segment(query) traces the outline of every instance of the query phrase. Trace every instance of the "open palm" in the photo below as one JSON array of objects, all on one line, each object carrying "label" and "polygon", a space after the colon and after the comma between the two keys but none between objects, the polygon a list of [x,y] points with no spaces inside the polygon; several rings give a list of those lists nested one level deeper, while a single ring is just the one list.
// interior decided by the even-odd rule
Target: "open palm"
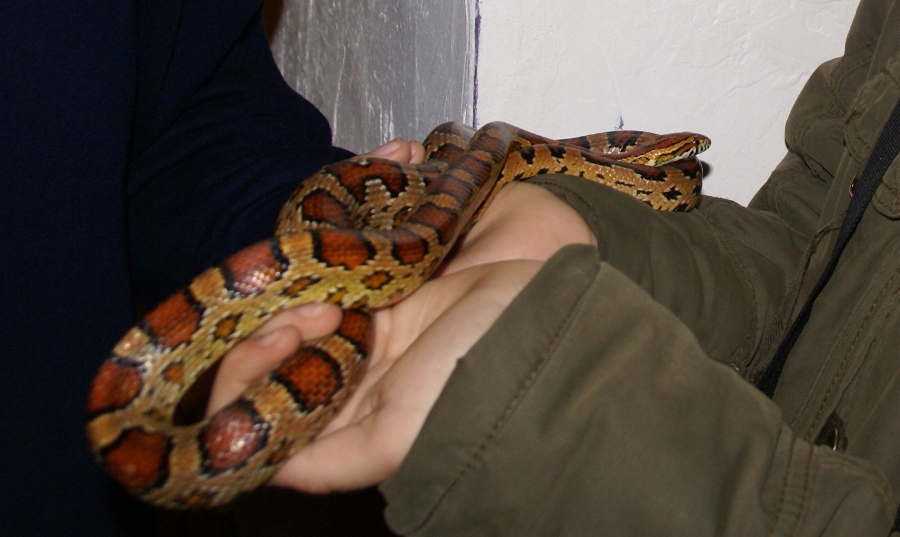
[{"label": "open palm", "polygon": [[[594,243],[594,239],[580,215],[547,191],[534,185],[517,184],[506,187],[437,276],[402,302],[375,313],[375,346],[364,379],[345,407],[312,443],[295,454],[275,476],[271,483],[316,493],[361,488],[382,482],[396,471],[412,444],[457,362],[479,339],[552,254],[568,243]],[[325,335],[337,328],[341,311],[335,306],[309,305],[280,314],[257,333],[228,354],[219,372],[210,402],[210,413],[225,404],[254,380],[271,370],[303,341]]]}]

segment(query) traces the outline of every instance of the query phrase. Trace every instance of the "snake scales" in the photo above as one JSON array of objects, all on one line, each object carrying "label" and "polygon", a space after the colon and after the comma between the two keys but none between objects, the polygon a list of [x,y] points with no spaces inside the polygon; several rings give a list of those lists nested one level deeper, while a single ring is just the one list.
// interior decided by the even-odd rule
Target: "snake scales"
[{"label": "snake scales", "polygon": [[[125,488],[149,502],[175,508],[214,506],[265,482],[292,453],[311,440],[344,403],[363,373],[371,344],[371,311],[408,295],[436,269],[458,236],[475,220],[502,184],[544,173],[562,172],[582,176],[632,194],[658,210],[689,211],[698,201],[702,167],[694,156],[708,147],[708,138],[688,133],[661,136],[633,131],[618,131],[559,141],[547,139],[498,122],[476,130],[453,122],[436,128],[426,140],[427,162],[417,166],[358,156],[326,167],[302,183],[282,209],[275,237],[245,248],[194,279],[189,286],[161,303],[119,341],[100,368],[89,393],[87,433],[98,461]],[[334,335],[309,343],[223,409],[197,424],[173,426],[173,410],[195,380],[228,350],[280,310],[318,300],[344,307],[343,320]]]}]

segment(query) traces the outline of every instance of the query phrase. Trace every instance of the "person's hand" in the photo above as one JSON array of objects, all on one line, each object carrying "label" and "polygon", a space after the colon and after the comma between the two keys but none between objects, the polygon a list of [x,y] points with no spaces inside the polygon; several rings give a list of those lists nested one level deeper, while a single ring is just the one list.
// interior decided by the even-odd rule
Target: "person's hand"
[{"label": "person's hand", "polygon": [[[273,478],[272,483],[314,493],[359,488],[381,482],[398,469],[456,363],[483,334],[552,254],[567,243],[595,243],[592,234],[578,214],[548,191],[530,184],[513,184],[503,189],[478,224],[464,238],[457,254],[444,265],[441,274],[396,306],[377,312],[375,319],[375,347],[362,383],[348,403],[312,444],[295,454]],[[339,323],[340,310],[334,306],[308,305],[280,314],[230,353],[222,363],[210,402],[210,412],[230,401],[252,381],[270,371],[302,341],[330,333]]]},{"label": "person's hand", "polygon": [[394,139],[368,152],[364,153],[360,156],[376,157],[394,160],[401,163],[418,164],[424,162],[425,150],[422,144],[417,141],[408,141],[401,139]]},{"label": "person's hand", "polygon": [[[456,363],[484,333],[541,266],[537,261],[507,261],[501,263],[471,267],[427,283],[408,299],[375,314],[375,347],[370,357],[366,374],[346,406],[309,446],[299,451],[276,474],[270,483],[318,493],[360,488],[381,482],[395,471],[408,451]],[[224,361],[219,376],[230,379],[232,393],[225,395],[218,388],[209,408],[213,410],[226,403],[248,382],[270,370],[293,352],[304,339],[327,332],[327,322],[336,322],[341,311],[335,307],[311,306],[312,314],[300,320],[304,307],[272,320],[267,336],[247,340]]]}]

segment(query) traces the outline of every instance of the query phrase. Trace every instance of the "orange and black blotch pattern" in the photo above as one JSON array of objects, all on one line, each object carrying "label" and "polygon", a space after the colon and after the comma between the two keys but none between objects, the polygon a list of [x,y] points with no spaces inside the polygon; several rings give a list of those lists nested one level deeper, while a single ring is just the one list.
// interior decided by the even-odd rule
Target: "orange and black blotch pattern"
[{"label": "orange and black blotch pattern", "polygon": [[610,151],[623,151],[638,144],[640,138],[644,133],[637,131],[626,131],[612,131],[607,133],[606,140],[607,145],[610,147]]},{"label": "orange and black blotch pattern", "polygon": [[328,189],[323,188],[312,191],[298,203],[298,209],[307,221],[313,224],[327,224],[342,228],[347,228],[353,225],[353,209],[335,197]]},{"label": "orange and black blotch pattern", "polygon": [[141,364],[132,360],[116,356],[112,356],[103,362],[94,380],[90,391],[87,405],[89,418],[113,411],[125,408],[140,394],[144,384]]},{"label": "orange and black blotch pattern", "polygon": [[124,431],[110,444],[101,450],[102,457],[115,480],[130,490],[145,491],[160,487],[166,482],[169,476],[168,460],[173,447],[172,438],[160,432],[148,432],[137,426]]},{"label": "orange and black blotch pattern", "polygon": [[185,289],[172,295],[148,314],[139,325],[150,338],[158,344],[168,348],[173,348],[190,341],[199,325],[203,313],[203,309],[189,290]]},{"label": "orange and black blotch pattern", "polygon": [[315,258],[327,266],[336,267],[343,267],[351,271],[373,259],[376,253],[376,249],[363,233],[358,231],[341,229],[337,230],[327,229],[322,229],[311,235],[314,244],[313,249]]},{"label": "orange and black blotch pattern", "polygon": [[452,198],[458,207],[464,207],[473,196],[475,187],[471,182],[453,177],[449,177],[441,183],[441,193]]},{"label": "orange and black blotch pattern", "polygon": [[328,352],[314,347],[304,347],[297,353],[285,361],[272,376],[273,380],[283,385],[291,395],[295,403],[302,412],[310,412],[315,409],[331,402],[332,396],[343,387],[343,375],[339,364],[331,356]]},{"label": "orange and black blotch pattern", "polygon": [[[374,178],[378,180],[392,198],[395,198],[408,189],[410,185],[406,167],[396,163],[380,161],[379,162],[370,164],[370,169],[375,169],[380,166],[380,169],[375,170]],[[360,204],[364,203],[365,199],[359,200]]]},{"label": "orange and black blotch pattern", "polygon": [[[309,413],[324,405],[331,403],[333,396],[342,389],[346,375],[339,364],[328,351],[309,346],[302,348],[294,355],[286,360],[272,375],[272,379],[282,385],[291,395],[295,403],[302,412]],[[353,348],[353,353],[360,356],[367,356],[371,351],[371,317],[367,312],[356,310],[346,310],[343,315],[341,323],[335,333]]]},{"label": "orange and black blotch pattern", "polygon": [[409,183],[403,166],[391,161],[376,159],[356,158],[331,165],[325,168],[324,172],[339,179],[342,190],[352,195],[358,204],[363,204],[367,198],[366,186],[370,181],[378,180],[395,196],[408,188]]},{"label": "orange and black blotch pattern", "polygon": [[197,440],[202,458],[201,466],[204,474],[214,476],[224,472],[237,470],[246,465],[248,460],[267,445],[268,441],[269,424],[261,416],[251,401],[240,398],[213,415],[211,419],[200,429]]},{"label": "orange and black blotch pattern", "polygon": [[356,353],[364,356],[369,354],[372,349],[372,325],[371,314],[365,311],[347,310],[344,314],[340,325],[337,332],[342,338],[353,346]]},{"label": "orange and black blotch pattern", "polygon": [[[249,246],[196,278],[190,287],[169,297],[126,334],[99,369],[88,398],[88,436],[98,460],[121,485],[143,499],[170,508],[217,506],[265,482],[289,456],[315,436],[340,409],[362,377],[373,343],[372,310],[389,305],[417,289],[434,272],[455,241],[481,214],[503,183],[547,172],[565,172],[624,190],[660,210],[687,210],[697,203],[702,169],[693,155],[708,147],[709,139],[687,133],[665,136],[626,131],[555,141],[498,122],[476,130],[456,123],[437,127],[425,142],[429,162],[416,166],[358,157],[329,166],[304,182],[282,209],[275,238]],[[174,409],[195,378],[277,312],[312,301],[336,302],[344,308],[342,321],[334,334],[308,343],[230,404],[199,423],[182,426],[171,423]]]},{"label": "orange and black blotch pattern", "polygon": [[410,266],[422,262],[428,255],[430,248],[428,241],[419,234],[403,228],[396,228],[383,232],[383,236],[392,242],[392,256],[397,262],[403,265]]},{"label": "orange and black blotch pattern", "polygon": [[419,224],[431,228],[436,234],[440,245],[445,246],[455,237],[456,228],[459,222],[459,213],[448,208],[432,203],[423,203],[415,213],[410,215],[407,221],[410,223]]},{"label": "orange and black blotch pattern", "polygon": [[274,239],[267,241],[261,241],[242,250],[226,259],[220,267],[221,271],[226,282],[226,288],[235,293],[242,295],[251,295],[263,292],[271,283],[280,279],[290,262],[284,255],[280,249],[278,239]]}]

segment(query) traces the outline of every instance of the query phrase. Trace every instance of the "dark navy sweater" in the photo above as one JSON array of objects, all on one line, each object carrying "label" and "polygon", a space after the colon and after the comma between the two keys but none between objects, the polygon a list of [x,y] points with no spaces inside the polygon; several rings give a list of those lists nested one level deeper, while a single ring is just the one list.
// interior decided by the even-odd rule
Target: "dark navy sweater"
[{"label": "dark navy sweater", "polygon": [[287,87],[274,64],[259,22],[260,0],[51,0],[30,2],[3,2],[0,6],[0,361],[0,484],[0,523],[6,535],[101,535],[116,532],[117,494],[93,462],[84,437],[86,395],[93,373],[118,338],[133,321],[134,298],[151,305],[227,254],[271,234],[278,208],[298,182],[326,163],[350,156],[332,145],[330,129],[322,114]]}]

